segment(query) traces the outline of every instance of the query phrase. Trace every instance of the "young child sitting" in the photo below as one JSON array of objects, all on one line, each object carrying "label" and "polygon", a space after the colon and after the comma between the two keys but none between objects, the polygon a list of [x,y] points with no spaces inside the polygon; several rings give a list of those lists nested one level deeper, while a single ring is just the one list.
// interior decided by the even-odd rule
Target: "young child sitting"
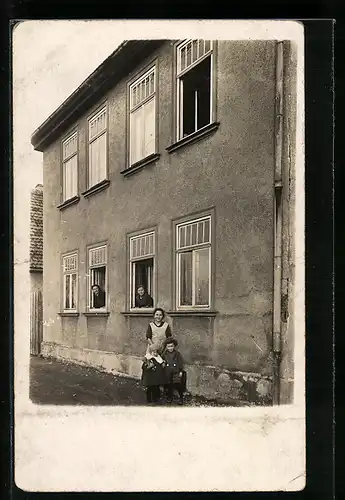
[{"label": "young child sitting", "polygon": [[148,403],[158,403],[160,399],[160,386],[165,385],[166,381],[164,366],[165,364],[163,358],[158,354],[159,344],[153,344],[148,347],[144,360],[142,367],[142,382],[146,389],[146,395]]},{"label": "young child sitting", "polygon": [[177,340],[173,338],[168,338],[165,342],[165,349],[162,356],[165,363],[165,373],[166,379],[165,390],[168,404],[172,402],[174,389],[178,390],[179,398],[179,404],[183,405],[183,395],[185,383],[185,375],[183,359],[181,353],[177,349]]}]

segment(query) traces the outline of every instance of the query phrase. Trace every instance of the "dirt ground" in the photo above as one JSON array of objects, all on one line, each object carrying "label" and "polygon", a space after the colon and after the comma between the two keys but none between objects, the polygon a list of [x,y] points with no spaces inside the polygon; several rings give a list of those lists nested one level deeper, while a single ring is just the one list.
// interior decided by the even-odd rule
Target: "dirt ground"
[{"label": "dirt ground", "polygon": [[[30,399],[37,404],[64,405],[87,405],[96,406],[113,405],[130,406],[146,405],[146,397],[144,388],[138,380],[102,372],[93,368],[56,360],[43,358],[39,356],[32,356],[30,362]],[[232,401],[225,404],[220,402],[207,400],[201,397],[193,397],[187,394],[184,401],[185,406],[243,406],[244,402]]]}]

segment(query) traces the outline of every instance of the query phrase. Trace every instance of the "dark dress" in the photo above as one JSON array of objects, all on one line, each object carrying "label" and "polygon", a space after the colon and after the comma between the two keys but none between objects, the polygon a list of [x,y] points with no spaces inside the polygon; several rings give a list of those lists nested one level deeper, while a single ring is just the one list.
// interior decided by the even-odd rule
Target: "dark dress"
[{"label": "dark dress", "polygon": [[157,386],[164,385],[167,381],[165,371],[163,366],[154,359],[153,358],[149,360],[145,360],[142,366],[142,382],[144,386]]},{"label": "dark dress", "polygon": [[105,307],[105,293],[104,291],[100,291],[98,295],[94,294],[93,297],[93,308],[100,308]]},{"label": "dark dress", "polygon": [[153,307],[153,300],[151,296],[149,294],[145,293],[141,298],[139,295],[136,295],[135,300],[135,306],[136,308],[147,307]]},{"label": "dark dress", "polygon": [[165,385],[166,381],[164,367],[154,359],[145,360],[142,366],[142,382],[145,387],[146,385],[146,395],[148,403],[158,403],[160,399],[160,386]]}]

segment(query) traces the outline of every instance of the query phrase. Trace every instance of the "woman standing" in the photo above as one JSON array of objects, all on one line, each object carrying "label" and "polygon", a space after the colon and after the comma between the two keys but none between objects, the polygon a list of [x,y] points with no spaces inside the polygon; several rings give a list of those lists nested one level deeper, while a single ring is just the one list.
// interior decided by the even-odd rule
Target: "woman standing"
[{"label": "woman standing", "polygon": [[153,313],[153,321],[149,323],[148,328],[146,334],[146,338],[148,342],[148,346],[155,344],[157,347],[157,351],[161,354],[163,351],[165,346],[165,342],[167,338],[172,337],[172,333],[169,324],[164,320],[165,314],[164,310],[161,308],[156,308]]}]

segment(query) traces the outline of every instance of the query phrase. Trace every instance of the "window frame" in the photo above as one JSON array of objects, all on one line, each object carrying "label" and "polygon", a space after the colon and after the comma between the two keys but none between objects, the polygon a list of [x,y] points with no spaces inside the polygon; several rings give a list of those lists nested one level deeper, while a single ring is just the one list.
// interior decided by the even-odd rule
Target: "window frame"
[{"label": "window frame", "polygon": [[[157,294],[158,290],[157,283],[157,226],[132,232],[127,235],[127,261],[128,277],[127,281],[128,285],[128,290],[126,295],[127,299],[127,310],[134,312],[151,312],[156,307],[157,301]],[[147,260],[149,258],[153,258],[152,287],[153,291],[151,295],[154,302],[153,307],[138,308],[132,305],[136,290],[132,287],[134,286],[133,279],[132,264],[135,262],[139,262],[143,260]],[[153,234],[153,254],[148,254],[134,258],[131,258],[131,241],[137,238],[150,235]]]},{"label": "window frame", "polygon": [[[86,284],[87,288],[86,295],[86,309],[88,313],[95,313],[93,314],[102,313],[108,313],[109,295],[109,285],[108,287],[109,281],[108,275],[109,271],[108,265],[109,263],[109,252],[108,243],[104,242],[99,243],[87,246],[87,277]],[[92,269],[96,269],[101,267],[105,267],[106,271],[105,272],[105,306],[101,308],[97,308],[91,307],[91,288],[92,282],[91,277],[92,273]],[[106,255],[105,264],[91,265],[90,262],[91,251],[100,249],[105,247]]]},{"label": "window frame", "polygon": [[[173,302],[176,311],[192,311],[196,312],[201,311],[212,311],[214,307],[215,287],[215,210],[213,206],[212,208],[206,211],[195,213],[173,221],[173,273],[174,277],[173,284],[174,298]],[[208,266],[209,280],[208,305],[201,305],[195,304],[195,250],[209,248],[209,261]],[[209,219],[209,242],[186,246],[182,248],[178,247],[179,238],[178,233],[180,227]],[[180,273],[180,255],[188,251],[192,252],[192,304],[184,305],[180,305],[180,294],[181,286],[180,282],[181,278]]]},{"label": "window frame", "polygon": [[[126,132],[126,168],[122,173],[133,170],[138,166],[145,165],[154,161],[159,157],[158,151],[159,149],[159,69],[158,58],[156,57],[143,67],[143,68],[127,81],[127,110],[126,117],[127,121]],[[135,162],[131,163],[131,114],[138,109],[152,98],[152,95],[155,102],[154,125],[155,129],[154,148],[153,152],[141,158]],[[154,72],[154,93],[147,98],[132,109],[131,104],[132,95],[131,94],[131,90],[134,85],[139,83],[141,79],[146,78],[144,77],[153,70]]]},{"label": "window frame", "polygon": [[[74,126],[61,140],[60,148],[61,160],[61,180],[60,184],[61,188],[60,193],[60,203],[63,205],[68,204],[72,200],[78,197],[79,193],[79,131],[77,126]],[[65,186],[65,165],[67,161],[68,161],[75,156],[77,157],[76,176],[76,193],[72,196],[68,198],[65,198],[64,188]],[[77,138],[77,144],[76,151],[65,158],[64,157],[64,143],[71,139],[75,134]]]},{"label": "window frame", "polygon": [[[88,115],[87,120],[87,134],[86,147],[87,151],[86,158],[87,165],[86,174],[86,187],[87,185],[86,193],[93,191],[98,186],[103,184],[107,182],[109,178],[109,172],[108,168],[109,164],[109,110],[107,99],[100,104]],[[91,166],[90,157],[90,152],[91,150],[90,145],[99,138],[99,137],[105,134],[105,177],[96,183],[91,185],[90,182],[90,170]],[[98,116],[105,108],[105,115],[106,113],[105,122],[106,125],[104,131],[100,132],[90,139],[90,122]]]},{"label": "window frame", "polygon": [[[189,43],[195,40],[193,39],[186,39],[181,41],[176,42],[174,48],[174,73],[173,77],[174,93],[174,140],[177,142],[186,140],[190,137],[201,132],[205,129],[209,128],[212,124],[216,122],[216,67],[217,45],[216,40],[206,40],[210,42],[210,50],[194,62],[187,68],[179,72],[179,56],[181,49]],[[189,134],[183,136],[182,131],[183,133],[182,125],[183,113],[181,113],[181,78],[200,63],[208,58],[210,56],[210,119],[209,123]]]},{"label": "window frame", "polygon": [[[62,284],[61,298],[62,300],[62,307],[59,309],[65,314],[73,314],[78,313],[79,309],[79,254],[78,249],[70,252],[62,254],[61,257]],[[66,276],[72,276],[74,273],[76,276],[76,287],[75,300],[76,308],[66,308]],[[75,269],[65,271],[65,260],[74,256],[76,260],[76,265]],[[71,293],[72,279],[70,279],[70,289],[69,287],[70,299],[71,297]]]}]

